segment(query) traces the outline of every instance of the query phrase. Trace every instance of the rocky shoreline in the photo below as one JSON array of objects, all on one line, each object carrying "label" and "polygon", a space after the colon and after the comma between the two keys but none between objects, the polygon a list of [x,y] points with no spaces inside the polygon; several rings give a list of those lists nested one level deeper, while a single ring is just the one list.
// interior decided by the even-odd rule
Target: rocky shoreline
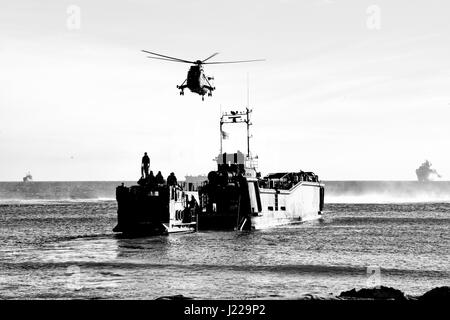
[{"label": "rocky shoreline", "polygon": [[[365,288],[359,290],[353,289],[348,291],[344,291],[337,295],[322,296],[307,294],[293,300],[383,300],[406,301],[450,301],[450,287],[448,286],[436,287],[419,296],[408,295],[400,290],[391,287],[379,286],[381,287]],[[156,300],[194,300],[195,298],[183,296],[184,295],[176,295],[172,296],[165,296],[157,298]]]},{"label": "rocky shoreline", "polygon": [[302,300],[386,300],[405,301],[409,300],[422,301],[439,301],[444,300],[449,301],[450,297],[450,287],[446,286],[438,287],[432,289],[419,296],[410,295],[406,294],[400,290],[391,287],[379,286],[381,287],[367,288],[363,288],[358,290],[354,289],[342,292],[338,295],[331,295],[327,297],[316,296],[310,295],[306,295],[300,298]]}]

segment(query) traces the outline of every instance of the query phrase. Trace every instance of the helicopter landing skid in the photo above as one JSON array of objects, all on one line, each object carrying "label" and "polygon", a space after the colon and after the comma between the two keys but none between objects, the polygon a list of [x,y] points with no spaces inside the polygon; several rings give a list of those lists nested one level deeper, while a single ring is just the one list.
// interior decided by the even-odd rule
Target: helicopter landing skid
[{"label": "helicopter landing skid", "polygon": [[180,95],[184,95],[184,90],[187,86],[186,84],[187,80],[188,79],[184,80],[182,84],[181,85],[177,85],[177,88],[181,90],[180,93]]},{"label": "helicopter landing skid", "polygon": [[182,85],[178,86],[177,84],[177,88],[180,89],[180,95],[184,95],[184,90],[187,86],[186,85]]},{"label": "helicopter landing skid", "polygon": [[208,96],[211,97],[212,95],[212,91],[215,90],[215,87],[209,86],[205,86],[206,89],[210,91],[208,91]]}]

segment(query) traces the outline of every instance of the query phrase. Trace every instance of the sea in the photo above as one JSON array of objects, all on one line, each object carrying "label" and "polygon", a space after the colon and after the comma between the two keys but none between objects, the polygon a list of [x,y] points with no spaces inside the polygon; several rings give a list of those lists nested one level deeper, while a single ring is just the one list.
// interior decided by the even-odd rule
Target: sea
[{"label": "sea", "polygon": [[0,299],[155,299],[160,297],[178,295],[198,299],[299,299],[308,295],[326,298],[346,290],[383,285],[399,289],[408,295],[420,295],[433,288],[450,284],[450,182],[419,183],[414,181],[326,181],[325,209],[321,220],[257,231],[203,232],[126,239],[111,232],[116,223],[115,189],[119,182],[0,182]]}]

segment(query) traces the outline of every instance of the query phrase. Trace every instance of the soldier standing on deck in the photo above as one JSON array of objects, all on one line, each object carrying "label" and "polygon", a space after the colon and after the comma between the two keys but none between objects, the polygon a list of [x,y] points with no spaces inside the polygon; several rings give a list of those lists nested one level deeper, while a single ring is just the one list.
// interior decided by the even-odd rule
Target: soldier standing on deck
[{"label": "soldier standing on deck", "polygon": [[141,173],[141,177],[143,178],[147,178],[149,173],[148,173],[150,165],[150,160],[147,154],[147,152],[145,152],[143,158],[142,156]]},{"label": "soldier standing on deck", "polygon": [[177,179],[173,172],[167,177],[167,184],[170,186],[176,186],[177,184]]}]

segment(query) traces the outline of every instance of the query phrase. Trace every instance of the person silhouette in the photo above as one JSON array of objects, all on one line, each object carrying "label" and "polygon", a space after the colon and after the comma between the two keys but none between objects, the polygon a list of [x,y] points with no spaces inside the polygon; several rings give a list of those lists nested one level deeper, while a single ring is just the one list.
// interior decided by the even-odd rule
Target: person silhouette
[{"label": "person silhouette", "polygon": [[167,184],[170,186],[176,186],[177,184],[177,179],[173,172],[171,172],[169,176],[167,178]]},{"label": "person silhouette", "polygon": [[149,185],[154,185],[156,183],[156,179],[154,175],[153,171],[150,171],[149,175],[146,180]]},{"label": "person silhouette", "polygon": [[157,184],[164,184],[165,182],[165,181],[161,173],[161,171],[158,171],[158,172],[155,178]]},{"label": "person silhouette", "polygon": [[142,156],[141,171],[141,176],[142,178],[146,178],[148,177],[148,173],[150,165],[150,159],[147,154],[147,152],[145,152],[143,158]]}]

